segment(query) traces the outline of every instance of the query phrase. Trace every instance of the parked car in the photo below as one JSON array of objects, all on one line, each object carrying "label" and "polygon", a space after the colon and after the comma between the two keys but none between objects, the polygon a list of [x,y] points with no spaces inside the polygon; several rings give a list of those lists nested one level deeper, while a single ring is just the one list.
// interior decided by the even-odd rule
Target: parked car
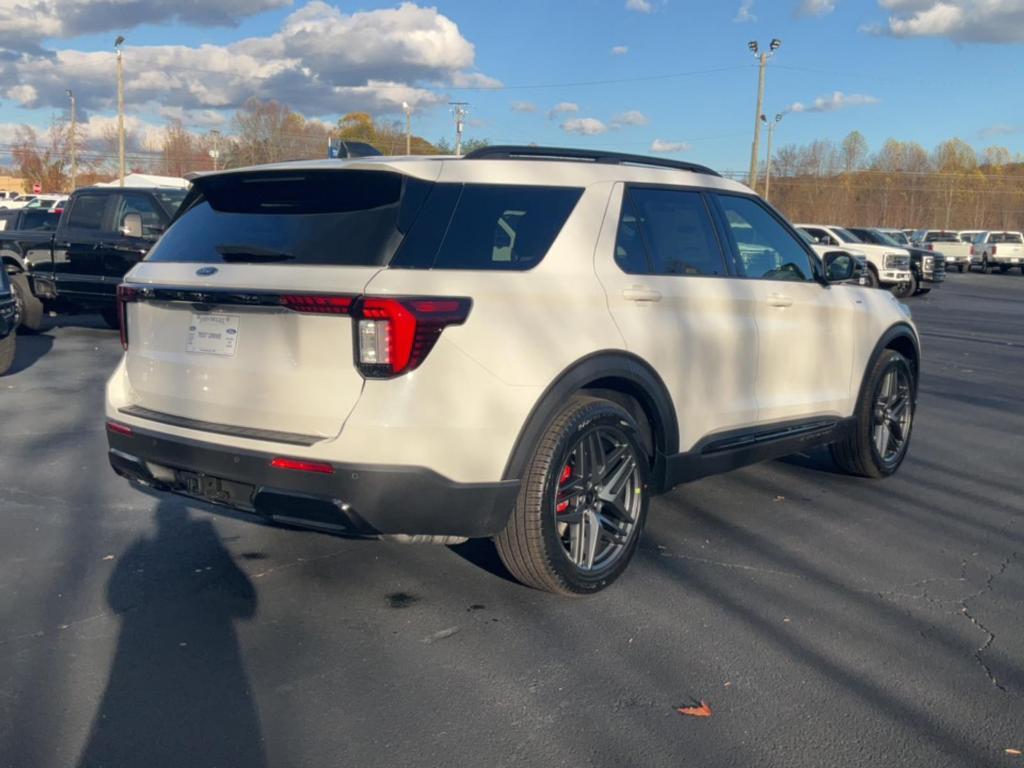
[{"label": "parked car", "polygon": [[965,230],[963,231],[958,231],[957,234],[958,238],[963,242],[969,244],[973,244],[973,242],[976,237],[984,232],[983,230]]},{"label": "parked car", "polygon": [[980,266],[982,271],[987,274],[996,269],[1003,273],[1014,267],[1020,267],[1022,276],[1024,273],[1024,239],[1021,232],[1011,231],[990,231],[982,233],[977,237],[972,245],[971,256],[971,264]]},{"label": "parked car", "polygon": [[955,266],[961,273],[970,267],[970,245],[965,243],[961,240],[957,231],[947,230],[919,230],[911,237],[913,245],[931,252],[940,253],[945,256],[947,267]]},{"label": "parked car", "polygon": [[48,254],[49,246],[60,217],[55,211],[21,208],[8,210],[0,209],[0,260],[3,270],[7,274],[18,305],[18,318],[23,321],[26,317],[26,307],[28,307],[28,321],[35,330],[41,325],[43,311],[41,305],[34,299],[29,279],[31,265],[30,252],[35,252],[41,259],[44,252]]},{"label": "parked car", "polygon": [[0,190],[0,203],[13,198],[17,197],[19,193],[12,191],[4,190]]},{"label": "parked car", "polygon": [[25,241],[18,258],[4,258],[23,303],[21,325],[30,330],[38,330],[45,312],[67,313],[97,311],[112,328],[118,327],[116,288],[127,271],[142,259],[166,227],[185,194],[185,190],[106,187],[85,187],[73,192],[54,232],[34,244],[21,233],[0,233],[0,248],[12,241]]},{"label": "parked car", "polygon": [[746,187],[699,165],[657,158],[539,147],[490,147],[461,157],[302,161],[200,175],[171,226],[119,289],[124,353],[106,388],[109,457],[115,472],[150,488],[210,501],[276,522],[329,532],[449,543],[467,537],[494,537],[499,555],[515,577],[534,587],[567,594],[595,593],[619,577],[637,548],[651,496],[686,481],[818,445],[830,445],[841,470],[878,479],[895,472],[907,453],[915,407],[920,344],[908,311],[887,292],[833,284],[851,279],[855,262],[844,252],[819,260],[787,221]]},{"label": "parked car", "polygon": [[874,287],[872,283],[873,278],[869,269],[867,259],[862,253],[846,248],[840,250],[815,243],[807,233],[800,229],[796,229],[797,234],[806,242],[823,262],[831,253],[846,253],[854,259],[856,265],[852,276],[848,283],[867,287]]},{"label": "parked car", "polygon": [[65,195],[44,195],[40,194],[23,206],[28,209],[35,209],[52,210],[58,207],[61,202],[67,199]]},{"label": "parked car", "polygon": [[18,324],[17,305],[6,272],[0,268],[0,375],[7,373],[10,369],[14,361],[16,350],[16,331]]},{"label": "parked car", "polygon": [[[946,276],[946,261],[943,254],[912,246],[902,246],[910,253],[913,288],[912,294],[917,295],[925,294],[945,280]],[[881,230],[872,228],[850,227],[846,229],[863,242],[886,247],[899,247],[899,243]]]},{"label": "parked car", "polygon": [[20,194],[3,201],[0,201],[0,208],[15,209],[23,207],[36,198],[36,195],[32,194]]},{"label": "parked car", "polygon": [[818,243],[830,247],[842,248],[847,246],[855,248],[867,258],[872,276],[872,287],[883,286],[899,298],[904,298],[913,294],[916,289],[911,268],[911,258],[909,252],[903,248],[864,243],[849,231],[835,225],[796,224]]}]

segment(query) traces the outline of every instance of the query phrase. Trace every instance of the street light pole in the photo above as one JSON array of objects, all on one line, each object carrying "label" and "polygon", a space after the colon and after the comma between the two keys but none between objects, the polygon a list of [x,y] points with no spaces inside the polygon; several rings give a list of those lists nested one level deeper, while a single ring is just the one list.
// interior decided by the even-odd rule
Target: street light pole
[{"label": "street light pole", "polygon": [[772,121],[768,121],[766,116],[763,113],[759,118],[767,124],[768,129],[767,150],[765,174],[764,197],[766,201],[770,201],[771,164],[772,158],[772,146],[774,129],[783,117],[783,113],[777,113]]},{"label": "street light pole", "polygon": [[66,92],[70,100],[70,144],[71,166],[71,192],[76,188],[77,172],[77,131],[76,108],[76,99],[72,89],[67,89]]},{"label": "street light pole", "polygon": [[116,52],[117,72],[118,131],[119,185],[123,188],[126,173],[125,158],[124,90],[123,73],[123,59],[121,47],[124,41],[124,37],[119,35],[116,39],[114,44]]},{"label": "street light pole", "polygon": [[748,48],[758,59],[759,65],[758,93],[755,114],[754,133],[748,178],[748,185],[752,189],[756,189],[758,171],[760,136],[760,128],[765,86],[765,77],[768,60],[781,45],[781,41],[777,38],[772,38],[768,52],[759,52],[759,44],[755,41],[748,42]]},{"label": "street light pole", "polygon": [[462,155],[462,137],[465,117],[468,112],[468,102],[452,102],[450,104],[455,119],[456,133],[455,155]]},{"label": "street light pole", "polygon": [[220,131],[216,129],[211,129],[210,134],[213,145],[211,149],[207,151],[212,160],[214,172],[218,170],[219,148]]},{"label": "street light pole", "polygon": [[412,109],[408,102],[403,102],[402,107],[405,114],[406,122],[406,155],[411,155],[411,115]]}]

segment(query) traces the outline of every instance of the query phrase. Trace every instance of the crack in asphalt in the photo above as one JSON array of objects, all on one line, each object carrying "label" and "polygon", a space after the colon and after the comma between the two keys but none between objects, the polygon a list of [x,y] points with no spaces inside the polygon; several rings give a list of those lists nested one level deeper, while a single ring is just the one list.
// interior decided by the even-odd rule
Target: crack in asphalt
[{"label": "crack in asphalt", "polygon": [[961,612],[970,622],[987,636],[984,643],[976,649],[973,655],[976,661],[986,674],[993,686],[1004,693],[1010,693],[997,679],[989,666],[982,658],[982,654],[990,648],[994,642],[996,637],[994,633],[978,620],[971,612],[967,604],[969,600],[975,599],[990,591],[996,578],[1004,574],[1010,562],[1016,558],[1018,552],[1013,552],[1002,561],[998,569],[989,575],[983,587],[976,593],[963,598],[960,602]]}]

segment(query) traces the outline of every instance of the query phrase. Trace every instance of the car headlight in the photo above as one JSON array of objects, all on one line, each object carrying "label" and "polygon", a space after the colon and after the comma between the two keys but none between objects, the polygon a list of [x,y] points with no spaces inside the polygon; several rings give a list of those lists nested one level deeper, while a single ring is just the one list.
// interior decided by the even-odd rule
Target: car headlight
[{"label": "car headlight", "polygon": [[884,268],[889,269],[908,269],[910,264],[910,259],[909,255],[893,254],[885,254],[883,261]]}]

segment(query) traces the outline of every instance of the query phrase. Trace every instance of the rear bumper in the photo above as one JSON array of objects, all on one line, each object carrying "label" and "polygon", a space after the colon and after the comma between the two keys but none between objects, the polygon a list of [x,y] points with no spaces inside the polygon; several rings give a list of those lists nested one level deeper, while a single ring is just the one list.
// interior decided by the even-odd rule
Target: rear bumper
[{"label": "rear bumper", "polygon": [[265,521],[311,528],[332,533],[367,536],[387,534],[488,537],[503,530],[518,495],[519,481],[484,483],[457,483],[424,467],[334,464],[332,474],[273,468],[269,465],[274,455],[219,447],[207,443],[163,436],[134,428],[130,435],[108,430],[109,457],[112,468],[121,476],[155,489],[185,495],[257,515]]}]

